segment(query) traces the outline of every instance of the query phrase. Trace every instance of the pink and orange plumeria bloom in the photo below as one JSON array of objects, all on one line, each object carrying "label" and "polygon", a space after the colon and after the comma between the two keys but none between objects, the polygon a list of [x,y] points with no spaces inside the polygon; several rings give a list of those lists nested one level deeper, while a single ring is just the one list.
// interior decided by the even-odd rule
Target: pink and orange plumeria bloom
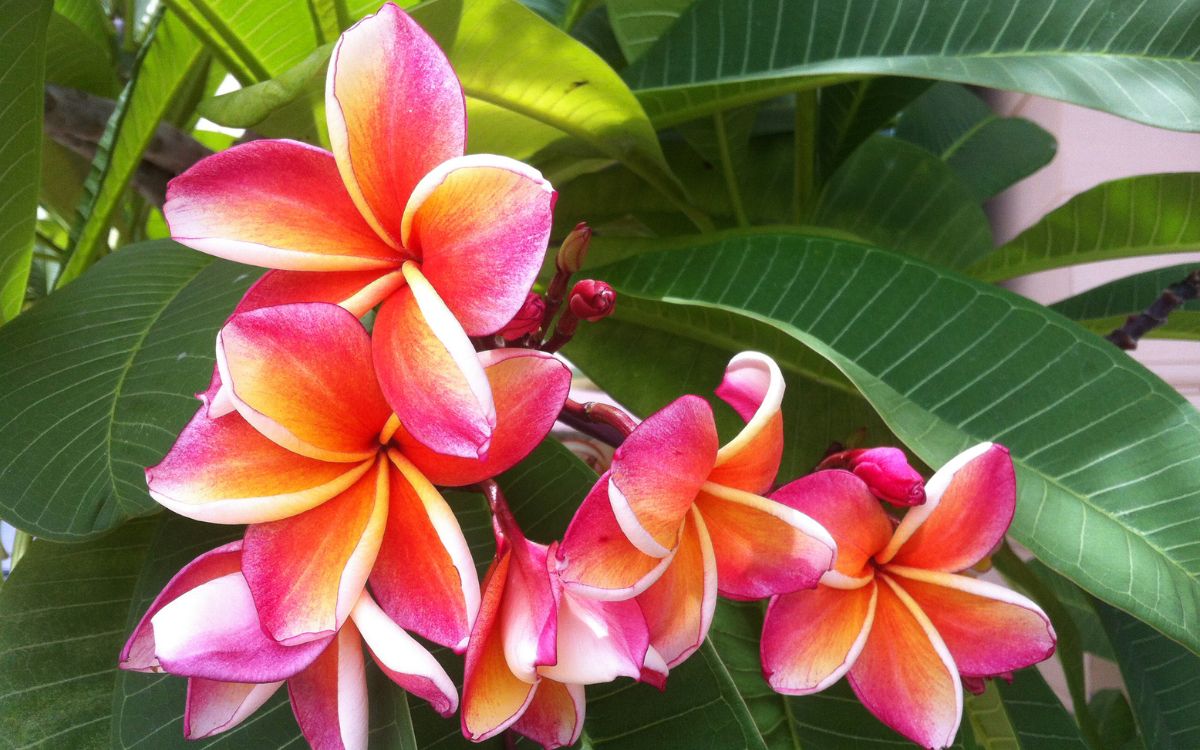
[{"label": "pink and orange plumeria bloom", "polygon": [[664,673],[700,647],[711,623],[717,594],[744,601],[813,587],[832,564],[837,545],[821,525],[804,513],[762,496],[772,486],[784,448],[781,405],[785,382],[773,359],[749,351],[733,357],[716,392],[747,422],[739,434],[719,449],[715,422],[709,403],[696,396],[684,396],[640,423],[616,452],[611,467],[581,505],[557,551],[565,566],[563,580],[567,589],[581,596],[612,601],[636,597],[650,628],[652,651],[647,669]]},{"label": "pink and orange plumeria bloom", "polygon": [[266,701],[286,682],[293,710],[304,735],[312,747],[363,750],[367,747],[367,688],[362,647],[364,641],[383,672],[403,688],[424,699],[443,717],[454,713],[459,701],[453,682],[430,653],[388,617],[365,590],[358,594],[349,616],[335,633],[289,647],[266,635],[247,580],[242,572],[245,544],[240,540],[205,553],[184,567],[163,589],[133,632],[120,657],[120,668],[133,671],[164,672],[189,678],[183,730],[188,740],[209,737],[238,725]]},{"label": "pink and orange plumeria bloom", "polygon": [[501,156],[465,155],[466,114],[463,90],[441,49],[410,17],[389,3],[342,34],[332,54],[327,76],[326,109],[332,152],[289,140],[257,140],[210,156],[171,182],[164,210],[174,240],[212,255],[273,269],[255,286],[256,306],[300,302],[332,302],[360,315],[382,302],[374,327],[372,352],[384,397],[413,438],[440,454],[483,459],[491,448],[499,417],[489,381],[468,337],[496,333],[518,313],[540,268],[550,231],[555,192],[534,168]]},{"label": "pink and orange plumeria bloom", "polygon": [[953,744],[961,720],[963,678],[979,679],[1004,674],[1049,658],[1057,640],[1047,615],[1032,601],[1004,587],[960,574],[991,553],[1004,537],[1016,509],[1015,474],[1007,449],[987,442],[962,453],[937,472],[925,486],[926,504],[911,508],[897,525],[859,477],[842,470],[820,471],[783,486],[771,497],[821,521],[839,543],[836,564],[816,589],[775,597],[768,608],[761,645],[764,674],[775,691],[802,696],[825,689],[845,675],[863,704],[883,722],[923,747],[940,748]]},{"label": "pink and orange plumeria bloom", "polygon": [[202,405],[162,462],[146,471],[150,494],[167,508],[195,520],[248,525],[239,562],[264,629],[277,643],[293,645],[329,637],[342,627],[367,582],[386,614],[406,629],[462,652],[479,603],[478,580],[468,547],[453,513],[433,484],[467,484],[494,475],[521,460],[548,432],[569,389],[570,371],[550,355],[523,349],[498,350],[480,355],[500,416],[487,459],[438,456],[397,426],[397,422],[375,379],[368,334],[353,314],[331,303],[308,303],[264,308],[234,315],[218,335],[218,367],[235,411],[213,419]]}]

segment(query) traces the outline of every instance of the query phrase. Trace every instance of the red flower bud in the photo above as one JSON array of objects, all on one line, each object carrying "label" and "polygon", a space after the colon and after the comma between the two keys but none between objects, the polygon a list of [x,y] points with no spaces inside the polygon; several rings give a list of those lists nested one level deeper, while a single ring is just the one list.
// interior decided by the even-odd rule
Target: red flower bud
[{"label": "red flower bud", "polygon": [[568,235],[564,240],[556,256],[556,268],[561,272],[568,274],[577,273],[583,266],[592,235],[592,231],[585,222],[580,222]]},{"label": "red flower bud", "polygon": [[985,692],[987,680],[996,679],[1002,679],[1010,685],[1013,681],[1013,672],[1007,672],[991,676],[975,676],[961,675],[961,679],[963,687],[975,695],[981,695]]},{"label": "red flower bud", "polygon": [[578,318],[592,322],[600,320],[612,313],[615,306],[616,294],[610,285],[602,281],[588,279],[578,282],[573,288],[569,298],[569,309]]},{"label": "red flower bud", "polygon": [[923,477],[909,465],[903,451],[893,447],[875,447],[877,448],[847,450],[829,456],[821,462],[818,469],[834,469],[839,468],[849,470],[865,482],[876,497],[899,506],[913,506],[923,504],[926,500]]},{"label": "red flower bud", "polygon": [[513,341],[534,332],[540,327],[546,307],[545,302],[541,296],[531,292],[522,307],[514,317],[499,333],[507,341]]}]

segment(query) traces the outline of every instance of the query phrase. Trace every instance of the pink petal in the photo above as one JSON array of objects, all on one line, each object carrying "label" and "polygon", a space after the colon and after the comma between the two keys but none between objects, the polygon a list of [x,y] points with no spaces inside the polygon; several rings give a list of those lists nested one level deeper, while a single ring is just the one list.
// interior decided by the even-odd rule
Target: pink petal
[{"label": "pink petal", "polygon": [[395,267],[404,257],[380,240],[358,212],[339,175],[333,155],[318,148],[288,140],[257,140],[222,151],[201,161],[170,182],[163,210],[174,240],[205,253],[235,261],[270,268],[304,271],[357,271]]},{"label": "pink petal", "polygon": [[531,702],[521,716],[511,727],[513,731],[540,744],[547,750],[575,745],[581,735],[585,712],[584,686],[557,682],[544,678],[538,685]]},{"label": "pink petal", "polygon": [[419,181],[438,164],[464,153],[466,133],[465,100],[459,82],[440,47],[408,16],[390,2],[343,33],[334,49],[327,74],[326,111],[330,139],[337,164],[349,194],[367,222],[394,247],[399,247],[401,219],[412,191]]},{"label": "pink petal", "polygon": [[404,247],[421,259],[422,271],[470,336],[496,333],[521,309],[542,265],[552,225],[552,212],[556,193],[536,169],[506,157],[491,155],[472,155],[455,158],[438,165],[417,184],[404,212],[401,237]]},{"label": "pink petal", "polygon": [[551,552],[546,546],[529,541],[516,529],[508,528],[503,544],[511,551],[511,562],[508,568],[500,614],[501,639],[508,668],[522,681],[535,683],[540,666],[555,664],[556,646],[561,619],[560,602],[562,595],[558,581],[550,574]]},{"label": "pink petal", "polygon": [[778,366],[770,357],[756,352],[743,352],[732,359],[726,369],[724,380],[716,390],[717,395],[732,406],[747,423],[739,434],[719,450],[709,481],[754,493],[762,493],[770,488],[778,472],[783,450],[783,423],[780,409],[785,388],[784,379]]},{"label": "pink petal", "polygon": [[388,299],[379,311],[373,331],[375,366],[384,395],[409,434],[428,448],[443,455],[480,459],[486,458],[496,424],[497,414],[487,377],[473,346],[460,325],[414,264],[405,264],[403,271],[409,285]]},{"label": "pink petal", "polygon": [[711,541],[703,518],[694,508],[686,520],[673,561],[660,578],[637,598],[648,627],[652,649],[664,662],[660,670],[647,663],[652,672],[664,671],[681,663],[700,647],[709,630],[716,607],[718,574]]},{"label": "pink petal", "polygon": [[949,572],[963,571],[991,553],[1004,537],[1015,513],[1016,497],[1015,473],[1008,450],[999,444],[983,443],[960,454],[940,469],[926,485],[927,502],[908,511],[887,547],[877,558],[879,562]]},{"label": "pink petal", "polygon": [[796,592],[773,598],[767,610],[760,647],[764,676],[775,691],[791,695],[805,695],[821,691],[832,685],[848,672],[863,649],[872,626],[876,606],[877,584],[873,581],[864,586],[850,591],[821,586],[814,590]]},{"label": "pink petal", "polygon": [[339,305],[359,318],[404,285],[404,278],[399,268],[387,268],[380,270],[329,272],[291,271],[269,271],[249,288],[233,314],[286,304],[311,303],[327,303]]},{"label": "pink petal", "polygon": [[183,725],[185,738],[191,740],[201,739],[213,736],[236,726],[252,714],[272,696],[283,683],[277,682],[258,684],[215,681],[201,678],[190,678],[188,682]]},{"label": "pink petal", "polygon": [[839,468],[849,470],[865,482],[874,494],[881,499],[899,506],[911,506],[923,504],[926,500],[923,478],[909,463],[903,451],[892,446],[842,451],[826,457],[819,465],[818,469],[832,469]]},{"label": "pink petal", "polygon": [[558,612],[557,633],[557,662],[551,665],[539,667],[538,674],[555,681],[581,685],[605,683],[620,677],[639,678],[645,662],[649,639],[646,622],[636,601],[598,601],[572,595],[568,592],[563,594]]},{"label": "pink petal", "polygon": [[308,668],[288,680],[288,690],[293,712],[305,738],[312,748],[338,750],[366,750],[368,738],[367,689],[361,639],[353,622],[347,622],[330,645]]}]

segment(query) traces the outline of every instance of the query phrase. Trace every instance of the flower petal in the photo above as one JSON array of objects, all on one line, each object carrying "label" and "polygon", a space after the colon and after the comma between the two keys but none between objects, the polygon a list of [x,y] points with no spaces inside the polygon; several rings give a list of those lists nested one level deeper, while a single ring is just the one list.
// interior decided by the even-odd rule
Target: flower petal
[{"label": "flower petal", "polygon": [[480,601],[479,583],[471,554],[456,517],[439,492],[405,457],[393,450],[389,452],[391,492],[387,522],[380,551],[370,578],[371,589],[382,609],[400,626],[460,653],[465,647]]},{"label": "flower petal", "polygon": [[293,712],[305,738],[312,748],[347,750],[366,750],[368,735],[368,702],[364,660],[360,635],[353,622],[347,622],[338,633],[336,638],[308,668],[288,680],[288,692]]},{"label": "flower petal", "polygon": [[384,458],[378,459],[374,468],[346,491],[319,506],[294,517],[246,528],[241,568],[249,586],[264,630],[277,641],[289,645],[333,635],[348,617],[376,561],[388,514],[388,477]]},{"label": "flower petal", "polygon": [[873,622],[877,595],[877,584],[873,583],[849,591],[822,586],[810,591],[800,591],[773,598],[767,610],[760,647],[764,676],[775,691],[791,695],[806,695],[826,689],[847,673],[864,647]]},{"label": "flower petal", "polygon": [[[888,544],[894,525],[881,505],[861,479],[844,470],[826,470],[807,475],[785,485],[771,495],[771,499],[802,512],[822,524],[838,544],[834,570],[844,579],[858,579],[871,574],[866,568],[870,559]],[[827,574],[824,580],[837,577]]]},{"label": "flower petal", "polygon": [[837,547],[829,532],[814,519],[782,503],[753,494],[707,482],[697,497],[696,506],[704,518],[713,546],[718,573],[718,588],[721,595],[736,599],[750,600],[815,587],[823,574],[832,567]]},{"label": "flower petal", "polygon": [[523,681],[514,674],[507,661],[501,622],[502,609],[512,558],[511,549],[504,549],[490,566],[484,581],[481,605],[466,652],[461,719],[462,733],[470,740],[479,742],[497,735],[516,721],[533,700],[537,683]]},{"label": "flower petal", "polygon": [[324,461],[356,461],[371,457],[378,451],[380,431],[392,413],[376,382],[372,364],[370,336],[352,314],[334,304],[289,304],[234,315],[217,336],[217,362],[222,382],[230,385],[230,395],[239,413],[268,438],[296,453]]},{"label": "flower petal", "polygon": [[154,629],[149,626],[154,615],[165,606],[189,591],[205,583],[236,572],[240,570],[242,541],[238,540],[204,553],[190,562],[169,581],[152,603],[135,628],[120,654],[119,667],[124,670],[145,672],[158,671],[160,667],[155,651]]},{"label": "flower petal", "polygon": [[777,364],[768,356],[755,352],[744,352],[735,356],[726,368],[724,379],[715,392],[723,400],[732,406],[747,423],[738,435],[720,449],[709,481],[754,493],[763,493],[771,487],[778,472],[783,450],[783,421],[780,409],[785,388],[783,376]]},{"label": "flower petal", "polygon": [[431,450],[444,455],[481,459],[487,456],[498,417],[487,377],[473,346],[460,325],[415,265],[408,263],[402,268],[409,285],[387,299],[378,313],[373,331],[375,367],[385,396],[409,434]]},{"label": "flower petal", "polygon": [[405,455],[434,483],[441,486],[464,486],[495,476],[513,466],[528,455],[551,430],[569,391],[571,378],[570,369],[553,355],[533,350],[512,348],[486,351],[478,355],[491,388],[496,409],[496,426],[487,456],[484,460],[440,455],[416,440],[401,426],[393,439],[402,449]]},{"label": "flower petal", "polygon": [[164,671],[173,674],[224,681],[263,683],[288,678],[306,667],[319,656],[332,639],[328,637],[292,646],[285,646],[274,641],[262,630],[249,588],[239,571],[206,582],[182,594],[158,610],[149,620],[154,631],[155,653]]},{"label": "flower petal", "polygon": [[556,578],[550,574],[551,550],[545,546],[527,540],[513,524],[507,524],[501,519],[501,524],[508,526],[500,543],[511,551],[511,561],[508,568],[500,616],[500,626],[505,657],[508,667],[517,678],[530,683],[536,682],[539,666],[555,664],[560,614],[561,588]]},{"label": "flower petal", "polygon": [[710,628],[717,601],[717,566],[704,518],[694,508],[687,517],[673,561],[660,578],[637,598],[648,627],[652,649],[665,663],[665,668],[672,668],[681,663],[700,647]]},{"label": "flower petal", "polygon": [[1027,598],[1002,586],[961,575],[889,565],[886,570],[923,610],[944,641],[960,673],[975,676],[993,676],[1029,666],[1049,658],[1055,650],[1056,635],[1048,617],[1036,604]]},{"label": "flower petal", "polygon": [[582,685],[566,684],[544,678],[538,685],[532,701],[520,717],[511,727],[513,731],[540,744],[546,750],[571,746],[577,742],[582,732],[585,712],[585,691]]},{"label": "flower petal", "polygon": [[926,485],[927,503],[910,509],[899,525],[886,549],[877,558],[881,564],[892,562],[897,565],[950,572],[956,572],[972,566],[993,551],[1008,530],[1015,512],[1016,498],[1015,474],[1008,450],[999,444],[983,443],[963,452],[937,471]]},{"label": "flower petal", "polygon": [[963,704],[962,687],[953,659],[932,624],[906,593],[885,575],[881,574],[874,620],[865,645],[849,672],[849,683],[864,705],[881,721],[922,747],[945,748],[953,743],[960,723]]},{"label": "flower petal", "polygon": [[184,735],[189,741],[213,736],[238,725],[266,702],[283,685],[280,681],[262,684],[227,682],[191,677],[188,681],[183,723]]},{"label": "flower petal", "polygon": [[437,165],[464,152],[466,135],[465,101],[460,84],[442,50],[416,22],[390,2],[343,33],[333,51],[326,80],[326,112],[330,141],[345,185],[364,218],[390,244],[399,248],[401,218],[410,195],[420,179]]},{"label": "flower petal", "polygon": [[602,475],[576,511],[558,549],[558,554],[563,563],[561,574],[565,587],[578,594],[592,598],[614,600],[629,599],[648,589],[671,564],[672,556],[657,558],[645,554],[632,545],[617,522],[609,499],[610,473]]},{"label": "flower petal", "polygon": [[260,140],[236,146],[206,158],[170,182],[163,210],[174,240],[214,256],[262,267],[303,271],[357,271],[397,266],[403,257],[379,238],[359,213],[342,183],[333,155],[319,148],[289,140]]},{"label": "flower petal", "polygon": [[503,327],[521,308],[543,262],[552,224],[552,211],[556,194],[550,185],[535,168],[503,156],[477,154],[450,159],[430,171],[415,188],[403,215],[402,245],[421,259],[421,269],[468,333],[473,336],[491,334]]},{"label": "flower petal", "polygon": [[192,519],[213,523],[263,523],[299,514],[341,493],[357,481],[373,465],[370,460],[355,464],[319,461],[293,453],[264,437],[237,413],[210,420],[203,405],[184,429],[163,461],[145,471],[151,497],[171,510]]},{"label": "flower petal", "polygon": [[699,490],[712,469],[717,456],[717,436],[710,405],[701,398],[689,395],[679,398],[638,425],[613,455],[610,498],[616,518],[630,541],[645,554],[660,558],[666,556],[675,545],[681,525]]},{"label": "flower petal", "polygon": [[458,696],[453,682],[430,652],[390,619],[365,590],[354,608],[351,617],[377,664],[388,677],[407,691],[427,701],[436,712],[445,717],[451,715],[458,708]]},{"label": "flower petal", "polygon": [[623,676],[637,679],[641,674],[649,644],[649,637],[646,621],[637,602],[631,600],[619,601],[598,601],[565,593],[562,597],[558,613],[557,630],[557,660],[555,664],[539,667],[538,674],[555,681],[582,685],[606,683]]},{"label": "flower petal", "polygon": [[357,317],[362,316],[405,284],[402,273],[398,267],[379,270],[331,272],[287,271],[269,271],[250,287],[234,311],[234,315],[263,308],[289,304],[322,302],[339,305]]}]

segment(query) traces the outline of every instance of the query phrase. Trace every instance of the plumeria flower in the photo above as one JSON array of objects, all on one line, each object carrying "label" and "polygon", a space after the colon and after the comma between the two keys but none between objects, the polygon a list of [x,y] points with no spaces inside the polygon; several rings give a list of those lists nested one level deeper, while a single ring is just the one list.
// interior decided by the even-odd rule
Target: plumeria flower
[{"label": "plumeria flower", "polygon": [[639,678],[649,647],[649,634],[639,607],[634,601],[604,602],[584,598],[563,589],[558,576],[560,566],[552,547],[532,542],[523,535],[506,507],[500,504],[493,519],[498,551],[483,584],[482,602],[466,655],[461,721],[464,737],[481,742],[509,728],[550,749],[575,744],[581,733],[585,710],[584,685],[608,682],[622,676]]},{"label": "plumeria flower", "polygon": [[368,728],[365,666],[362,648],[364,641],[381,670],[404,689],[428,701],[437,713],[447,717],[457,709],[458,697],[452,681],[430,652],[387,617],[366,591],[359,594],[349,617],[334,634],[293,646],[282,645],[265,634],[247,581],[241,571],[244,542],[237,541],[203,554],[183,568],[160,593],[133,632],[120,657],[120,668],[132,671],[164,672],[189,678],[183,729],[188,740],[208,737],[234,727],[260,707],[286,682],[292,707],[304,735],[313,748],[366,749]]},{"label": "plumeria flower", "polygon": [[747,422],[736,438],[719,448],[715,423],[708,403],[695,395],[682,397],[639,424],[615,453],[611,468],[587,497],[569,526],[558,552],[565,565],[563,577],[567,589],[579,595],[606,600],[638,599],[651,629],[652,661],[675,667],[700,646],[710,625],[718,593],[733,599],[750,600],[812,587],[831,566],[836,548],[833,538],[810,516],[760,495],[770,489],[781,460],[783,377],[773,359],[750,351],[733,357],[716,392]]},{"label": "plumeria flower", "polygon": [[775,691],[802,696],[825,689],[845,674],[862,703],[883,722],[923,747],[940,748],[953,744],[963,712],[962,679],[1002,675],[1046,659],[1054,652],[1056,637],[1047,615],[1032,601],[1004,587],[960,574],[993,551],[1009,528],[1015,509],[1016,491],[1013,465],[1006,448],[985,442],[952,459],[925,485],[926,504],[911,508],[897,526],[861,479],[843,470],[820,471],[784,486],[771,497],[821,521],[839,543],[836,565],[817,589],[773,598],[766,615],[761,646],[764,673]]},{"label": "plumeria flower", "polygon": [[289,140],[259,140],[231,148],[201,161],[170,183],[164,212],[174,240],[209,254],[271,269],[255,291],[261,301],[337,303],[360,315],[382,302],[374,327],[373,355],[384,396],[414,438],[440,454],[483,459],[492,447],[498,416],[489,381],[468,337],[498,332],[521,308],[540,268],[550,231],[555,192],[535,169],[508,158],[489,155],[465,156],[466,114],[463,91],[442,50],[410,17],[390,3],[346,31],[335,46],[327,74],[326,109],[332,152]]},{"label": "plumeria flower", "polygon": [[335,304],[313,303],[262,308],[233,316],[218,335],[218,369],[236,410],[213,420],[202,406],[162,462],[146,471],[150,494],[166,507],[196,521],[248,525],[240,563],[266,632],[279,643],[292,645],[329,637],[343,625],[367,581],[382,607],[400,625],[447,647],[463,650],[480,599],[475,567],[455,516],[432,483],[459,484],[475,482],[506,469],[525,456],[548,432],[569,389],[570,371],[550,355],[521,349],[491,351],[480,356],[501,416],[486,460],[440,456],[413,439],[397,422],[375,379],[369,334],[352,314]]}]

